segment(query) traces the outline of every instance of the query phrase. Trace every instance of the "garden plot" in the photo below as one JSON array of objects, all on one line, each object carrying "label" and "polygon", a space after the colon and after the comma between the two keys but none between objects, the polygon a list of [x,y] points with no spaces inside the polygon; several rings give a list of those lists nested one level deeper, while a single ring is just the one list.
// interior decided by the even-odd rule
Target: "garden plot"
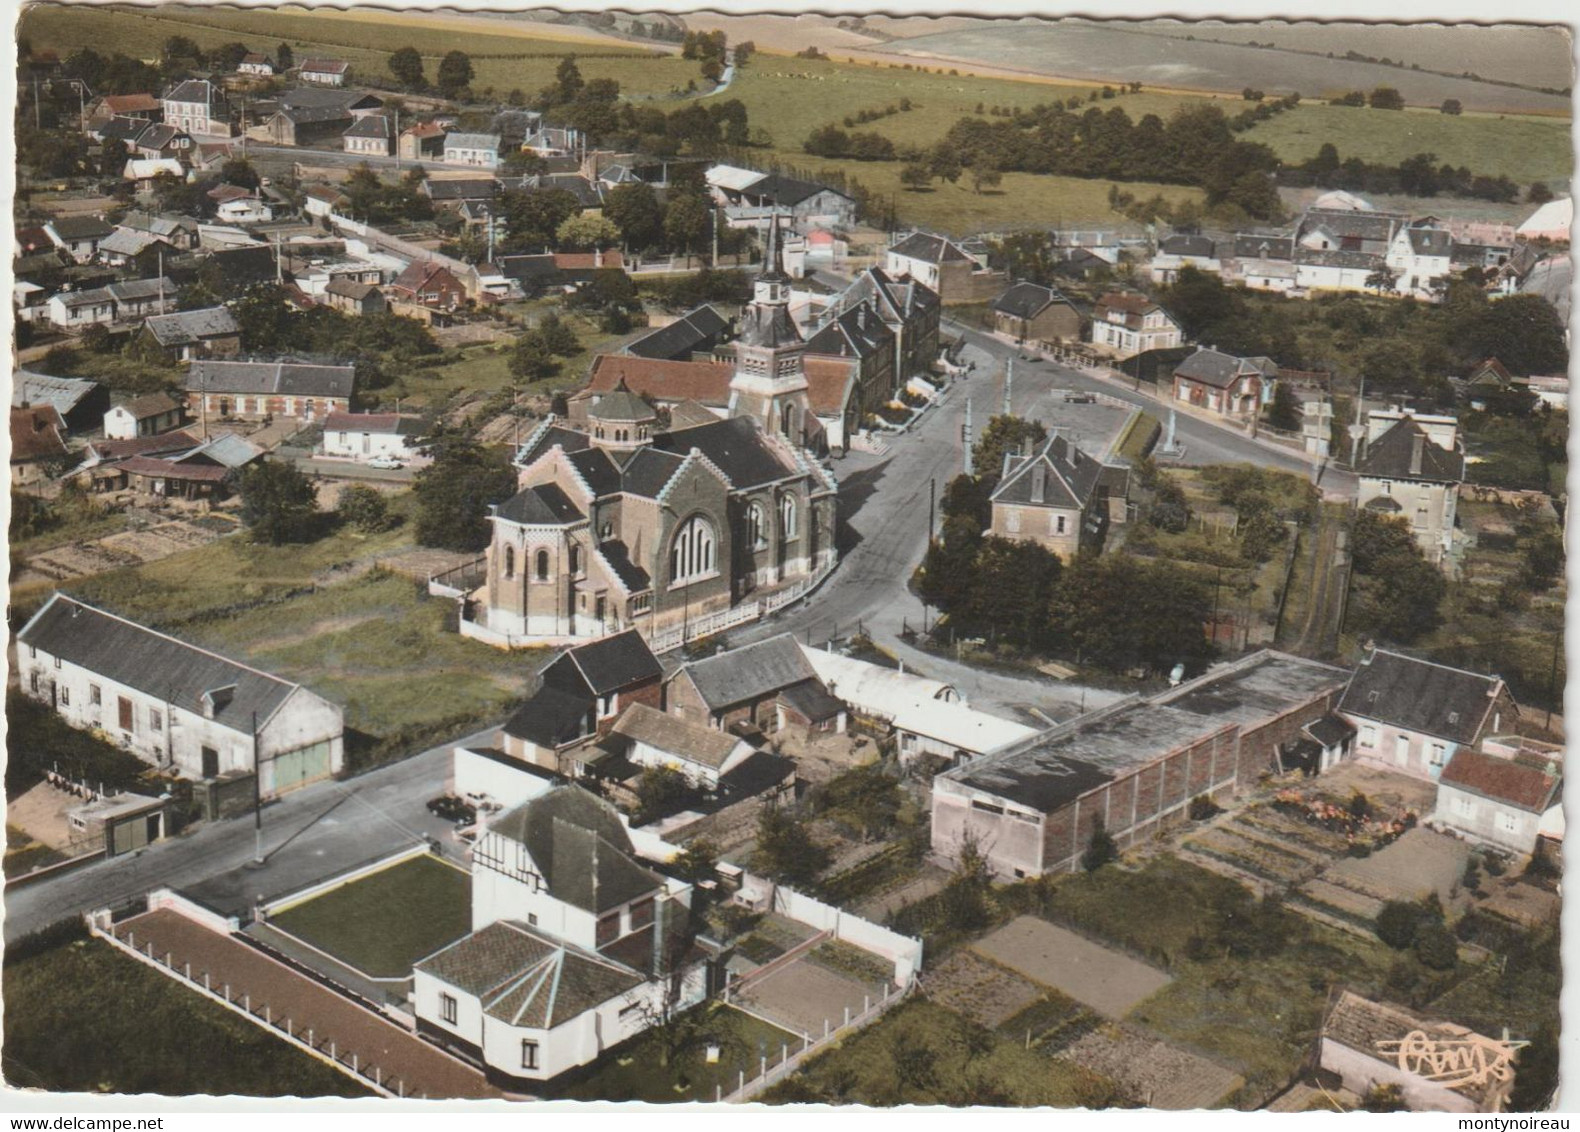
[{"label": "garden plot", "polygon": [[204,545],[238,528],[229,521],[199,523],[191,520],[176,520],[156,524],[141,530],[121,532],[93,540],[57,547],[30,557],[17,581],[26,582],[36,577],[60,581],[97,574],[124,567],[134,567]]},{"label": "garden plot", "polygon": [[924,980],[927,996],[937,1003],[989,1028],[997,1028],[1043,998],[1045,988],[967,948],[952,953],[942,963],[926,972]]},{"label": "garden plot", "polygon": [[1022,916],[975,944],[975,950],[1027,977],[1061,991],[1109,1017],[1118,1018],[1170,983],[1169,975],[1117,951],[1102,946],[1072,932],[1035,917]]},{"label": "garden plot", "polygon": [[1170,1044],[1145,1031],[1129,1025],[1109,1025],[1093,1029],[1076,1040],[1057,1056],[1116,1081],[1134,1102],[1153,1109],[1176,1110],[1215,1108],[1245,1083],[1243,1078],[1229,1069]]},{"label": "garden plot", "polygon": [[1364,858],[1343,859],[1324,872],[1321,879],[1383,901],[1396,900],[1411,901],[1434,891],[1446,904],[1463,873],[1470,851],[1469,845],[1453,837],[1418,827],[1406,833],[1396,841]]}]

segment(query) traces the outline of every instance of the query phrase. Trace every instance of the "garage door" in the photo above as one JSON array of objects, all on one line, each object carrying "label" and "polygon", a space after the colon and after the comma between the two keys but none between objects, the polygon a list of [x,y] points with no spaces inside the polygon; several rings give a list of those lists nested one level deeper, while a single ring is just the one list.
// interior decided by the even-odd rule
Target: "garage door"
[{"label": "garage door", "polygon": [[272,760],[273,770],[273,790],[275,794],[283,794],[307,783],[328,777],[331,772],[331,741],[324,741],[278,755]]}]

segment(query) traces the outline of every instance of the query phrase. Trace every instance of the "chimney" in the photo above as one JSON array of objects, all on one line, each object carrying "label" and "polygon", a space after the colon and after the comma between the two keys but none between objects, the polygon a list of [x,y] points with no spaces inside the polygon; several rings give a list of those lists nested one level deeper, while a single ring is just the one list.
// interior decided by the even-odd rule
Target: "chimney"
[{"label": "chimney", "polygon": [[594,247],[594,268],[602,268],[603,264],[603,254],[601,248]]},{"label": "chimney", "polygon": [[1420,431],[1416,431],[1412,436],[1411,440],[1410,475],[1417,475],[1421,473],[1423,460],[1425,437]]},{"label": "chimney", "polygon": [[1031,502],[1039,504],[1045,502],[1046,472],[1044,465],[1039,462],[1033,469],[1031,492]]}]

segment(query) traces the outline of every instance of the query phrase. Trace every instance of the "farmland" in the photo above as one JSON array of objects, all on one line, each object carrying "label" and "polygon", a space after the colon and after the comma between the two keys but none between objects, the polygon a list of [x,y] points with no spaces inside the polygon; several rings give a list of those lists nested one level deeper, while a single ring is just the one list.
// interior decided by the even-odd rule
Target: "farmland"
[{"label": "farmland", "polygon": [[[1038,74],[1099,81],[1140,81],[1149,86],[1191,90],[1237,92],[1248,84],[1277,94],[1297,90],[1309,98],[1388,84],[1398,88],[1411,104],[1436,106],[1448,98],[1457,98],[1468,108],[1502,112],[1568,113],[1565,96],[1360,61],[1257,48],[1246,45],[1155,34],[1124,26],[1073,21],[1022,21],[989,22],[972,28],[896,40],[883,50],[912,59],[940,62],[981,61]],[[1424,67],[1434,66],[1434,56],[1418,48],[1410,54]],[[1556,76],[1551,49],[1539,54],[1549,62],[1543,73]],[[1278,29],[1268,28],[1267,38],[1274,38]],[[1458,69],[1450,62],[1436,69]],[[1557,33],[1541,33],[1560,40]]]},{"label": "farmland", "polygon": [[317,53],[344,59],[364,78],[391,83],[386,64],[390,53],[404,46],[417,46],[431,76],[445,52],[456,49],[467,51],[475,68],[474,90],[494,90],[501,95],[516,88],[530,94],[550,83],[562,55],[576,52],[585,79],[614,78],[628,97],[647,98],[667,96],[698,76],[695,63],[639,47],[585,41],[568,29],[560,39],[553,35],[558,29],[498,22],[499,31],[484,30],[468,22],[450,24],[441,17],[374,16],[334,11],[160,8],[156,11],[39,4],[25,11],[18,30],[37,49],[50,48],[65,56],[83,46],[103,51],[106,44],[134,57],[155,58],[166,38],[183,35],[207,50],[238,39],[271,54],[279,41],[288,43],[297,57]]}]

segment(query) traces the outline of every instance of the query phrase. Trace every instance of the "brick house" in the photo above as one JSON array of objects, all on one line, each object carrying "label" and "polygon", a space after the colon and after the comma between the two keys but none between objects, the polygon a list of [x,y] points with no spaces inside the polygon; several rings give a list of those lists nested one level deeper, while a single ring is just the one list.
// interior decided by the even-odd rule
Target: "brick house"
[{"label": "brick house", "polygon": [[1355,758],[1427,781],[1437,781],[1459,751],[1477,748],[1483,738],[1512,727],[1520,712],[1502,678],[1466,671],[1376,648],[1357,666],[1337,710],[1358,729]]},{"label": "brick house", "polygon": [[1192,797],[1235,794],[1254,788],[1263,775],[1280,766],[1280,752],[1297,744],[1308,727],[1329,716],[1348,675],[1341,668],[1266,650],[1150,698],[1132,697],[1054,727],[1029,740],[964,762],[932,779],[932,852],[945,859],[956,858],[966,840],[975,840],[996,875],[1006,879],[1074,871],[1100,824],[1124,850],[1183,820]]},{"label": "brick house", "polygon": [[504,723],[501,738],[503,752],[522,761],[566,776],[580,773],[575,752],[585,744],[607,734],[618,716],[633,703],[659,709],[663,703],[663,669],[639,633],[630,630],[569,649],[538,672],[538,688]]},{"label": "brick house", "polygon": [[845,730],[845,705],[829,694],[792,634],[788,633],[684,665],[665,682],[665,703],[668,713],[694,724],[727,731],[741,726],[774,733],[791,726],[818,731],[837,732]]},{"label": "brick house", "polygon": [[1173,400],[1221,415],[1251,420],[1259,417],[1264,406],[1270,404],[1279,367],[1268,357],[1242,358],[1220,351],[1213,347],[1199,347],[1195,352],[1177,364],[1172,376]]},{"label": "brick house", "polygon": [[454,310],[466,300],[466,288],[445,265],[427,260],[415,260],[409,264],[391,284],[392,297],[438,310]]},{"label": "brick house", "polygon": [[288,361],[253,361],[202,359],[191,361],[184,385],[188,409],[194,417],[205,418],[209,415],[252,420],[290,416],[306,421],[324,420],[331,412],[348,412],[354,388],[354,367],[350,365],[329,365]]},{"label": "brick house", "polygon": [[1017,343],[1034,342],[1078,342],[1082,339],[1083,319],[1073,303],[1056,289],[1025,281],[1013,284],[990,303],[995,330],[1014,339]]}]

